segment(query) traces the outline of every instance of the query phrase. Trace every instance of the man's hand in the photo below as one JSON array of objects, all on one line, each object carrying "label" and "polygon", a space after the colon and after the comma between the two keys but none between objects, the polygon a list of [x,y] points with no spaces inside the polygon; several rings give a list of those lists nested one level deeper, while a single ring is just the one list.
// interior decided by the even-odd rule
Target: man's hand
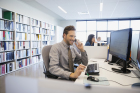
[{"label": "man's hand", "polygon": [[81,52],[84,52],[84,48],[83,43],[81,43],[78,39],[76,44],[75,42],[75,44],[77,47]]},{"label": "man's hand", "polygon": [[79,77],[84,70],[85,70],[86,66],[85,66],[81,64],[77,67],[77,68],[75,72],[70,74],[70,78],[78,78],[78,75]]}]

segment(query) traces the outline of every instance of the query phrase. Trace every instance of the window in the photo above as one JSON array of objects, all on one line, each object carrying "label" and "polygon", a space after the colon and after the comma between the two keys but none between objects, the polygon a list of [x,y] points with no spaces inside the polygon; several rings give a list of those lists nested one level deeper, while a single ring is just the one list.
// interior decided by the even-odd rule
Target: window
[{"label": "window", "polygon": [[108,30],[118,30],[118,21],[108,21]]},{"label": "window", "polygon": [[85,45],[87,39],[86,36],[86,32],[76,32],[76,39],[78,39]]},{"label": "window", "polygon": [[99,32],[98,30],[97,35],[97,37],[101,37],[101,41],[107,41],[107,32]]},{"label": "window", "polygon": [[96,21],[87,21],[87,31],[96,30]]},{"label": "window", "polygon": [[131,26],[132,30],[140,30],[140,20],[131,20]]},{"label": "window", "polygon": [[76,22],[76,27],[77,29],[75,30],[80,31],[86,31],[86,21],[80,21]]},{"label": "window", "polygon": [[119,21],[119,30],[124,29],[130,28],[130,21],[128,20],[124,21]]},{"label": "window", "polygon": [[94,34],[96,39],[96,31],[90,31],[88,32],[87,33],[87,38],[88,40],[88,36],[91,34]]},{"label": "window", "polygon": [[84,45],[86,41],[87,41],[88,37],[90,34],[94,34],[95,36],[95,38],[100,37],[101,37],[102,42],[103,41],[107,41],[107,37],[110,37],[111,33],[111,31],[116,30],[126,29],[131,27],[133,31],[137,31],[136,30],[140,31],[140,19],[138,20],[124,20],[126,19],[122,20],[118,19],[119,20],[115,19],[116,20],[106,19],[108,20],[103,20],[93,21],[95,20],[91,21],[93,20],[89,21],[77,21],[76,24],[77,25],[76,28],[77,32],[76,33],[77,40],[78,39],[83,42]]},{"label": "window", "polygon": [[97,21],[97,31],[101,30],[104,31],[102,30],[107,30],[107,21]]}]

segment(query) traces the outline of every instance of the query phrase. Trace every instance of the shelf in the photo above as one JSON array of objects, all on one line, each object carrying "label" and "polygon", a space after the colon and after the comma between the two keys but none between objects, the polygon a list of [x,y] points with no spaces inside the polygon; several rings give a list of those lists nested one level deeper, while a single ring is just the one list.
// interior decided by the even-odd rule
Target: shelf
[{"label": "shelf", "polygon": [[5,51],[0,51],[1,52],[5,52],[14,51],[16,50],[3,50]]},{"label": "shelf", "polygon": [[27,32],[17,31],[15,32],[22,33],[29,33],[30,35],[30,32]]},{"label": "shelf", "polygon": [[54,36],[56,35],[52,35],[50,36]]},{"label": "shelf", "polygon": [[45,35],[49,36],[49,34],[42,34]]},{"label": "shelf", "polygon": [[27,57],[17,58],[17,60],[30,57],[31,56],[25,56]]},{"label": "shelf", "polygon": [[33,48],[32,49],[38,48],[42,48],[40,47],[35,47]]},{"label": "shelf", "polygon": [[41,36],[41,33],[30,33],[33,34],[40,34]]},{"label": "shelf", "polygon": [[10,62],[14,62],[16,60],[8,60],[10,61],[5,61],[0,63],[0,64],[4,64]]},{"label": "shelf", "polygon": [[15,22],[17,23],[29,26],[31,25],[19,22]]},{"label": "shelf", "polygon": [[26,50],[31,48],[26,48],[28,49],[17,49],[17,51],[22,50]]},{"label": "shelf", "polygon": [[31,40],[34,42],[38,42],[42,40],[40,40]]},{"label": "shelf", "polygon": [[0,30],[1,31],[3,31],[14,32],[14,30]]},{"label": "shelf", "polygon": [[15,41],[13,40],[0,40],[1,41]]},{"label": "shelf", "polygon": [[17,42],[23,41],[27,41],[27,42],[31,40],[17,40]]},{"label": "shelf", "polygon": [[35,54],[37,55],[31,55],[33,56],[37,56],[42,54]]},{"label": "shelf", "polygon": [[55,40],[50,40],[52,42]]},{"label": "shelf", "polygon": [[41,40],[44,41],[49,41],[47,40]]},{"label": "shelf", "polygon": [[14,21],[12,20],[2,18],[0,18],[2,20],[3,20]]},{"label": "shelf", "polygon": [[1,76],[11,73],[17,70],[13,70],[13,71],[3,74],[0,75]]}]

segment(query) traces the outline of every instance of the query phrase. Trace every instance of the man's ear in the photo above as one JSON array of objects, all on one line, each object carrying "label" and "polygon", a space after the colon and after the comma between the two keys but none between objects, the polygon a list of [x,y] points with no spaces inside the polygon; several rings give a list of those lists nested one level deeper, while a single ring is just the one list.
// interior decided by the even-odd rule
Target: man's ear
[{"label": "man's ear", "polygon": [[64,32],[63,37],[66,38],[66,34]]}]

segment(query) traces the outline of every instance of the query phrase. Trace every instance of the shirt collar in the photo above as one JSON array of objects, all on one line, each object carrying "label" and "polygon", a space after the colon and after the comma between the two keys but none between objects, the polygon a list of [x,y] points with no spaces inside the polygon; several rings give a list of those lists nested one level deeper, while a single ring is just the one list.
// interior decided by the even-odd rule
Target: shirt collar
[{"label": "shirt collar", "polygon": [[64,47],[69,48],[70,46],[71,45],[67,45],[63,39],[62,41],[62,45],[63,43]]}]

